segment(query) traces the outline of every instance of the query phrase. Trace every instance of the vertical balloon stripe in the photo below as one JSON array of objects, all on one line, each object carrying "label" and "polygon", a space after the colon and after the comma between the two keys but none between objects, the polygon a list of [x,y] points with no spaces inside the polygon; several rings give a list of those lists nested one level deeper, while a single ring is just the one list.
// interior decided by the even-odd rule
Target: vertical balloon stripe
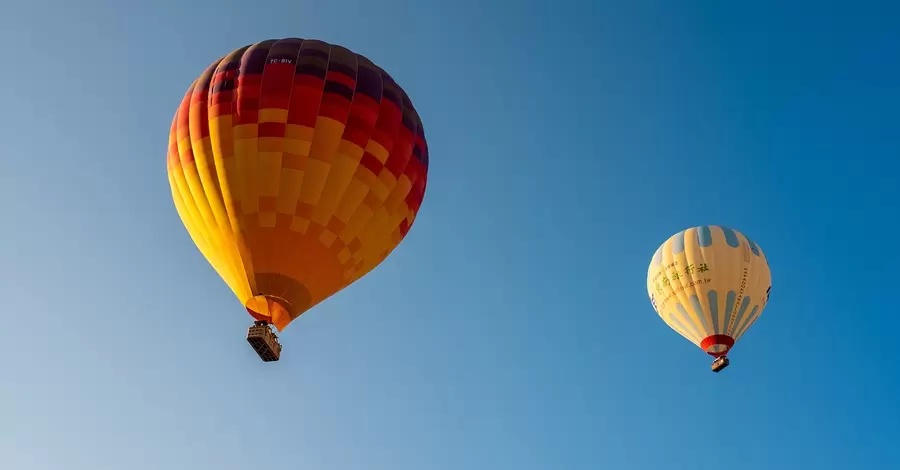
[{"label": "vertical balloon stripe", "polygon": [[176,208],[186,228],[200,251],[208,260],[213,268],[223,279],[230,288],[237,293],[241,292],[233,278],[233,273],[223,261],[213,238],[204,225],[196,205],[189,193],[183,172],[178,167],[170,171],[170,183]]},{"label": "vertical balloon stripe", "polygon": [[[221,187],[217,174],[215,158],[212,146],[208,109],[209,93],[217,64],[211,64],[196,82],[191,93],[191,99],[188,111],[188,136],[194,159],[194,169],[203,193],[201,197],[204,205],[209,207],[215,225],[210,227],[210,234],[218,239],[217,252],[226,266],[235,289],[247,293],[247,286],[237,280],[245,275],[239,254],[232,248],[235,244],[230,220],[223,202]],[[192,180],[191,167],[182,168],[186,175],[191,175],[188,181]]]},{"label": "vertical balloon stripe", "polygon": [[686,231],[682,231],[672,237],[672,251],[673,255],[683,253],[685,249],[685,239]]},{"label": "vertical balloon stripe", "polygon": [[334,213],[344,189],[353,177],[362,153],[358,146],[346,140],[349,119],[352,109],[358,75],[357,62],[355,56],[345,49],[335,46],[331,52],[317,130],[317,135],[326,135],[322,129],[326,122],[331,124],[327,135],[332,139],[328,145],[327,151],[323,151],[322,156],[328,161],[327,174],[323,179],[312,215],[312,219],[316,224],[327,227]]},{"label": "vertical balloon stripe", "polygon": [[310,164],[310,156],[315,134],[315,128],[324,92],[330,46],[320,41],[306,40],[301,42],[296,61],[291,96],[288,105],[288,114],[285,135],[286,148],[281,176],[283,188],[279,195],[276,208],[283,228],[302,233],[308,233],[312,211],[304,196],[309,190],[303,185],[310,173],[318,169],[317,164]]},{"label": "vertical balloon stripe", "polygon": [[713,241],[711,231],[709,226],[704,225],[697,228],[698,237],[698,241],[701,247],[708,247],[712,245]]},{"label": "vertical balloon stripe", "polygon": [[735,327],[733,337],[739,338],[748,327],[750,323],[752,323],[758,315],[759,305],[754,305],[752,309],[749,314],[745,317],[738,323],[737,322]]},{"label": "vertical balloon stripe", "polygon": [[183,175],[177,168],[170,171],[169,177],[173,200],[177,211],[192,239],[202,254],[210,260],[210,263],[217,272],[224,277],[228,274],[226,271],[222,270],[214,251],[212,243],[207,239],[207,235],[198,219],[197,212],[192,200],[189,200],[182,195],[184,191]]},{"label": "vertical balloon stripe", "polygon": [[253,266],[244,234],[243,211],[240,204],[242,196],[235,148],[236,144],[234,137],[233,125],[237,122],[238,98],[237,92],[240,66],[244,52],[251,46],[245,46],[227,55],[218,63],[214,77],[210,87],[208,103],[210,138],[222,200],[229,219],[234,245],[232,249],[237,253],[236,257],[240,264],[239,278],[236,280],[242,284],[242,294],[237,295],[239,299],[249,298],[256,289],[256,285]]},{"label": "vertical balloon stripe", "polygon": [[[208,195],[215,195],[211,188],[205,188],[200,173],[208,171],[208,161],[202,147],[192,145],[190,126],[191,100],[193,94],[190,90],[186,95],[177,115],[178,122],[176,131],[180,140],[178,144],[178,151],[181,157],[181,163],[175,171],[176,179],[181,197],[187,207],[191,209],[193,220],[199,225],[198,229],[202,231],[215,260],[214,267],[232,288],[236,288],[233,281],[237,276],[236,270],[228,251],[227,240],[218,229],[218,225],[215,219]],[[203,85],[198,80],[194,85]]]},{"label": "vertical balloon stripe", "polygon": [[708,317],[708,313],[703,308],[700,302],[699,297],[695,294],[691,294],[690,299],[691,305],[694,311],[701,321],[702,326],[704,333],[714,331],[711,327],[712,322]]},{"label": "vertical balloon stripe", "polygon": [[710,307],[710,314],[713,324],[713,332],[716,334],[720,334],[724,333],[722,328],[720,324],[718,302],[718,296],[716,290],[710,290],[707,295],[708,295],[708,300]]},{"label": "vertical balloon stripe", "polygon": [[738,327],[741,323],[745,315],[750,304],[750,297],[745,295],[741,301],[741,305],[735,318],[733,322],[729,324],[728,332],[726,333],[733,337]]},{"label": "vertical balloon stripe", "polygon": [[701,338],[705,336],[704,331],[699,321],[694,318],[685,308],[681,303],[677,303],[676,308],[680,315],[681,322],[689,327],[691,331],[697,338]]},{"label": "vertical balloon stripe", "polygon": [[748,317],[749,321],[746,322],[741,329],[738,330],[735,336],[735,339],[738,339],[742,337],[757,320],[759,317],[758,312]]},{"label": "vertical balloon stripe", "polygon": [[338,206],[353,178],[363,154],[365,142],[356,143],[353,139],[367,140],[367,136],[358,122],[360,108],[363,98],[356,98],[356,91],[359,78],[359,65],[356,55],[343,48],[335,48],[333,56],[333,60],[329,67],[333,70],[329,73],[330,81],[326,83],[326,95],[332,94],[334,102],[334,113],[340,113],[339,118],[343,125],[340,138],[329,173],[324,185],[321,199],[313,214],[313,220],[325,227],[332,226],[335,238],[344,226],[340,221],[333,218]]},{"label": "vertical balloon stripe", "polygon": [[740,245],[739,240],[736,234],[732,229],[725,227],[718,227],[723,231],[725,238],[727,244],[733,248],[738,248]]},{"label": "vertical balloon stripe", "polygon": [[[370,261],[359,263],[356,278],[368,272],[390,252],[383,247],[389,246],[390,233],[395,229],[391,226],[392,218],[388,208],[398,207],[413,188],[414,175],[408,172],[416,135],[418,131],[416,118],[410,102],[404,91],[396,85],[391,77],[385,73],[383,77],[384,87],[384,98],[396,105],[399,112],[400,123],[392,140],[391,150],[379,176],[380,180],[388,182],[389,192],[381,195],[376,191],[369,192],[370,206],[376,207],[364,225],[359,236],[362,241],[362,258]],[[410,204],[407,200],[406,205],[408,211]],[[373,189],[378,187],[377,183]]]},{"label": "vertical balloon stripe", "polygon": [[752,252],[755,256],[760,256],[760,251],[757,245],[749,238],[747,238],[748,243]]},{"label": "vertical balloon stripe", "polygon": [[298,39],[285,39],[274,42],[269,49],[263,69],[260,85],[260,96],[258,104],[259,136],[257,152],[259,160],[258,186],[260,198],[257,222],[261,227],[276,227],[279,196],[283,189],[288,192],[292,188],[282,188],[285,152],[289,150],[287,146],[288,122],[297,62],[303,41]]},{"label": "vertical balloon stripe", "polygon": [[729,291],[726,296],[724,315],[725,316],[723,324],[724,328],[724,333],[727,334],[731,320],[730,321],[730,316],[734,310],[735,306],[736,297],[737,295],[735,291]]},{"label": "vertical balloon stripe", "polygon": [[[688,297],[689,292],[685,292],[685,287],[682,283],[680,275],[676,278],[675,274],[670,274],[665,277],[669,280],[664,285],[663,291],[668,294],[672,301],[676,303],[676,308],[681,315],[683,315],[684,321],[689,323],[693,327],[696,334],[702,338],[703,335],[702,321],[698,312],[688,311],[684,306],[690,303]],[[678,263],[677,256],[673,251],[673,247],[677,238],[677,234],[672,237],[664,244],[663,261],[663,272],[670,270],[674,270]]]},{"label": "vertical balloon stripe", "polygon": [[697,335],[695,331],[687,327],[684,321],[674,314],[670,313],[669,318],[670,326],[678,332],[683,336],[693,342],[699,344],[701,340]]},{"label": "vertical balloon stripe", "polygon": [[216,225],[199,183],[195,163],[195,152],[191,145],[190,134],[190,102],[192,93],[188,91],[177,112],[177,149],[181,163],[176,169],[181,175],[179,190],[185,203],[194,209],[195,221],[202,224],[207,241],[213,249],[219,244],[214,230]]}]

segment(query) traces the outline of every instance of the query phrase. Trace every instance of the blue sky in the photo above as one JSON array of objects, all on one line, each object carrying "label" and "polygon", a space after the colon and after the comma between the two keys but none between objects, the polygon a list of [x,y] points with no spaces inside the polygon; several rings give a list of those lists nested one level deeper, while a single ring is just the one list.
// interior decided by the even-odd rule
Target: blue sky
[{"label": "blue sky", "polygon": [[[900,438],[900,375],[895,350],[900,183],[898,116],[900,105],[900,4],[888,1],[753,2],[663,1],[446,2],[401,1],[138,2],[4,2],[0,25],[4,64],[0,78],[0,283],[3,373],[0,382],[0,468],[15,470],[193,469],[292,468],[337,470],[582,469],[674,470],[726,465],[733,470],[896,468]],[[378,269],[292,324],[282,336],[286,353],[277,364],[261,364],[242,338],[251,320],[192,244],[172,205],[164,168],[171,117],[191,80],[212,60],[246,43],[285,35],[316,38],[345,45],[382,65],[408,90],[426,125],[432,163],[424,206],[408,238]],[[712,375],[707,356],[662,324],[646,298],[646,266],[658,245],[677,230],[697,224],[729,224],[753,238],[767,251],[774,285],[765,314],[734,349],[729,370]]]}]

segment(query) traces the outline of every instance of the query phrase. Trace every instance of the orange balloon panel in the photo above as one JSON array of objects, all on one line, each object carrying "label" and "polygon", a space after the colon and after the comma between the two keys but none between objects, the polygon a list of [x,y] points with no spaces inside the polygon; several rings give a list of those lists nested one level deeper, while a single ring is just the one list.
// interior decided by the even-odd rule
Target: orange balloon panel
[{"label": "orange balloon panel", "polygon": [[189,88],[173,120],[169,141],[168,172],[174,203],[193,241],[255,319],[272,322],[280,331],[301,314],[364,275],[385,259],[407,234],[422,203],[427,181],[428,151],[421,121],[406,93],[388,75],[369,60],[342,47],[316,40],[291,39],[265,41],[238,49],[211,65]]}]

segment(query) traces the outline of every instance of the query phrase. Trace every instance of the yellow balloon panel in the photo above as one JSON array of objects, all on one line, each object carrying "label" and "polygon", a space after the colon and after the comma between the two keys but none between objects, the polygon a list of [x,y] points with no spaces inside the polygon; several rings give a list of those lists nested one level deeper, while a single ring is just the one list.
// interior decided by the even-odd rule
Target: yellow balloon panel
[{"label": "yellow balloon panel", "polygon": [[725,355],[734,344],[757,320],[766,306],[771,286],[771,273],[764,253],[758,245],[736,230],[719,226],[699,226],[682,231],[674,235],[661,245],[653,257],[648,270],[647,288],[653,307],[667,325],[712,356]]},{"label": "yellow balloon panel", "polygon": [[280,331],[301,314],[372,270],[392,252],[410,230],[423,200],[427,180],[428,154],[422,123],[408,96],[388,75],[369,60],[342,47],[320,41],[290,38],[265,41],[236,50],[211,65],[189,88],[173,120],[169,141],[168,170],[174,204],[193,241],[254,318],[273,323]]}]

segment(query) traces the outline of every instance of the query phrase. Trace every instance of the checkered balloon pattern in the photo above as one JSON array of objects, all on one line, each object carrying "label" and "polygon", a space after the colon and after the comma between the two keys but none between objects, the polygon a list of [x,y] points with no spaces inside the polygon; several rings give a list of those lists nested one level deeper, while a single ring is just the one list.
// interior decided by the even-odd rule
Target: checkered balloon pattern
[{"label": "checkered balloon pattern", "polygon": [[295,318],[372,270],[392,252],[409,232],[422,203],[427,182],[428,152],[422,123],[408,95],[388,74],[366,58],[343,47],[316,40],[290,38],[264,41],[238,49],[210,65],[190,86],[175,115],[170,132],[167,168],[174,204],[193,241],[254,318],[269,322],[281,331]]}]

